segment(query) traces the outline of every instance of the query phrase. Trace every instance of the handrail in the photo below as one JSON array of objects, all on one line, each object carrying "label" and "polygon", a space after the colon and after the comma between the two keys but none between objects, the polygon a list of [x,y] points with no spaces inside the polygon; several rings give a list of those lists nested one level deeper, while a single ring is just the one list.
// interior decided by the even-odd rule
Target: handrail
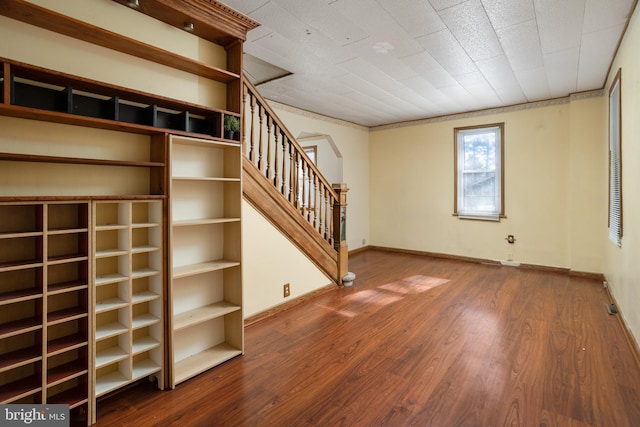
[{"label": "handrail", "polygon": [[338,229],[335,225],[333,211],[335,204],[341,202],[338,194],[307,155],[303,148],[245,75],[243,81],[243,153],[256,167],[261,173],[306,220],[326,241],[336,248],[334,230]]}]

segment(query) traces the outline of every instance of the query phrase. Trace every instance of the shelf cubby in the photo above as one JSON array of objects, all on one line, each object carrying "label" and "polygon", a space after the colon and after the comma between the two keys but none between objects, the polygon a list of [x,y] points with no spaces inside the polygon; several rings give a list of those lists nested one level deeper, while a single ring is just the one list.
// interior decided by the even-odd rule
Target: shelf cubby
[{"label": "shelf cubby", "polygon": [[[224,117],[228,115],[239,117],[240,113],[167,98],[118,86],[95,82],[80,77],[62,73],[6,59],[0,58],[1,63],[7,63],[10,70],[9,97],[10,103],[2,106],[5,115],[28,116],[28,110],[38,111],[39,120],[58,121],[95,127],[149,134],[164,132],[190,134],[222,140],[224,136],[222,131]],[[224,73],[223,81],[239,79],[239,75]],[[4,99],[8,94],[2,93]]]},{"label": "shelf cubby", "polygon": [[115,201],[95,201],[93,205],[95,229],[93,236],[95,252],[95,267],[94,310],[96,322],[94,367],[96,371],[95,394],[99,396],[123,387],[140,378],[134,362],[138,354],[154,351],[155,369],[145,369],[146,374],[156,376],[159,387],[163,388],[164,363],[163,294],[164,261],[163,256],[163,202],[159,200],[119,200]]}]

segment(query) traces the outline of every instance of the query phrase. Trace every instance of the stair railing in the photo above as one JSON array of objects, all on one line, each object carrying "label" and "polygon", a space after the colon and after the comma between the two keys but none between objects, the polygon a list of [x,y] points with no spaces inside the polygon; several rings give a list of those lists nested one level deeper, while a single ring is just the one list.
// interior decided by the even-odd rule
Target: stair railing
[{"label": "stair railing", "polygon": [[[243,153],[256,167],[265,179],[269,181],[289,204],[318,232],[321,237],[338,251],[338,258],[343,260],[342,265],[346,263],[346,256],[340,256],[340,252],[346,253],[345,221],[346,213],[346,186],[342,184],[331,185],[307,155],[303,148],[260,94],[245,76],[243,88]],[[346,265],[338,266],[339,275],[337,281],[341,283],[342,274],[346,272]]]}]

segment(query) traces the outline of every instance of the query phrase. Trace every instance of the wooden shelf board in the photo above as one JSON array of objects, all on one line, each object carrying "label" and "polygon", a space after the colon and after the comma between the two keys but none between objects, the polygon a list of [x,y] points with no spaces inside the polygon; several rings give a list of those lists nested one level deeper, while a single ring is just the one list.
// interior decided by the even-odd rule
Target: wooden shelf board
[{"label": "wooden shelf board", "polygon": [[32,346],[34,347],[25,348],[0,355],[0,372],[6,371],[25,365],[42,360],[42,354],[39,346]]},{"label": "wooden shelf board", "polygon": [[124,249],[116,248],[110,248],[112,249],[108,249],[100,250],[95,252],[95,257],[98,258],[102,258],[119,256],[126,255],[128,254],[128,250]]},{"label": "wooden shelf board", "polygon": [[240,310],[241,306],[224,301],[218,302],[194,309],[174,316],[173,329],[176,331],[202,323],[215,318],[221,317],[232,312]]},{"label": "wooden shelf board", "polygon": [[240,141],[236,141],[220,139],[216,138],[209,138],[205,139],[191,135],[180,135],[176,134],[171,137],[172,144],[181,145],[186,145],[206,147],[213,148],[224,148],[233,147],[237,149],[240,145]]},{"label": "wooden shelf board", "polygon": [[47,396],[47,402],[53,404],[65,404],[69,405],[69,408],[72,409],[88,402],[88,387],[76,387],[57,394],[49,396]]},{"label": "wooden shelf board", "polygon": [[97,326],[95,330],[95,337],[96,341],[119,335],[127,332],[128,328],[119,322],[114,322],[104,325]]},{"label": "wooden shelf board", "polygon": [[40,260],[34,259],[36,260],[23,260],[15,261],[0,263],[0,272],[6,272],[10,271],[30,269],[44,266]]},{"label": "wooden shelf board", "polygon": [[228,83],[240,79],[239,75],[226,70],[210,66],[204,63],[142,42],[58,13],[23,1],[15,0],[0,7],[0,13],[8,17],[80,40],[97,45],[139,58],[224,83]]},{"label": "wooden shelf board", "polygon": [[56,228],[48,229],[46,234],[49,235],[56,235],[75,234],[88,232],[88,228],[84,228],[80,227],[81,228]]},{"label": "wooden shelf board", "polygon": [[120,273],[110,273],[112,274],[108,274],[96,277],[95,281],[95,285],[98,286],[115,283],[121,282],[129,278],[125,275]]},{"label": "wooden shelf board", "polygon": [[96,231],[105,231],[128,229],[128,224],[102,224],[100,225],[96,225],[95,228]]},{"label": "wooden shelf board", "polygon": [[34,331],[42,328],[42,324],[39,318],[33,317],[10,322],[2,324],[0,324],[0,339],[8,338],[19,334],[23,334],[27,332]]},{"label": "wooden shelf board", "polygon": [[47,318],[48,325],[52,325],[87,317],[88,313],[81,307],[73,307],[65,309],[48,313]]},{"label": "wooden shelf board", "polygon": [[164,163],[159,162],[139,161],[129,161],[89,158],[62,157],[58,156],[49,156],[30,154],[9,153],[1,152],[0,155],[0,160],[45,163],[72,164],[107,166],[138,167],[164,167]]},{"label": "wooden shelf board", "polygon": [[175,279],[204,273],[219,270],[235,267],[240,265],[240,262],[224,260],[216,260],[207,262],[183,266],[173,268],[173,278]]},{"label": "wooden shelf board", "polygon": [[239,182],[242,180],[239,178],[211,177],[204,177],[184,176],[173,176],[171,180],[180,181],[203,181],[226,182]]},{"label": "wooden shelf board", "polygon": [[[213,141],[222,141],[222,139],[208,134],[197,134],[190,132],[131,123],[90,117],[44,110],[7,104],[0,104],[0,115],[19,118],[86,127],[152,136],[161,133],[170,133],[176,135],[192,136]],[[162,167],[165,165],[159,162],[124,162],[124,161],[114,166],[139,167]],[[237,141],[235,145],[241,144]]]},{"label": "wooden shelf board", "polygon": [[62,255],[50,257],[46,260],[49,265],[56,264],[62,264],[75,262],[84,261],[88,260],[88,256],[85,254],[65,254],[67,255]]},{"label": "wooden shelf board", "polygon": [[119,388],[131,382],[119,371],[114,371],[104,375],[96,378],[95,391],[97,397]]},{"label": "wooden shelf board", "polygon": [[133,318],[131,323],[132,329],[137,329],[152,325],[160,322],[160,318],[150,313],[146,313],[148,314],[138,315]]},{"label": "wooden shelf board", "polygon": [[98,200],[102,201],[111,200],[117,201],[124,200],[162,200],[168,197],[164,195],[146,194],[139,194],[101,195],[95,195],[88,194],[84,195],[35,195],[22,196],[0,195],[0,202],[36,202],[59,201],[87,201]]},{"label": "wooden shelf board", "polygon": [[133,228],[152,228],[156,227],[160,228],[161,224],[153,222],[142,222],[140,223],[132,223],[131,226]]},{"label": "wooden shelf board", "polygon": [[96,313],[100,313],[121,308],[128,306],[128,302],[125,301],[119,298],[109,298],[109,299],[98,301],[96,302],[95,311]]},{"label": "wooden shelf board", "polygon": [[75,360],[48,370],[47,373],[47,386],[50,387],[72,379],[82,375],[87,374],[88,370],[85,363],[81,363],[83,361]]},{"label": "wooden shelf board", "polygon": [[191,226],[213,224],[218,224],[235,222],[239,222],[241,218],[232,217],[234,218],[211,218],[195,219],[181,220],[173,221],[172,224],[174,227]]},{"label": "wooden shelf board", "polygon": [[0,386],[0,404],[11,403],[23,397],[42,391],[42,384],[40,376],[33,376],[25,378]]},{"label": "wooden shelf board", "polygon": [[176,362],[174,368],[174,382],[177,384],[203,372],[232,358],[242,354],[242,351],[226,343],[223,343],[203,351]]},{"label": "wooden shelf board", "polygon": [[153,374],[160,371],[161,367],[157,363],[150,359],[145,359],[140,361],[136,361],[133,365],[132,376],[132,382],[137,380]]},{"label": "wooden shelf board", "polygon": [[131,248],[131,252],[136,254],[139,253],[145,253],[158,251],[162,248],[156,247],[158,246],[146,245],[139,245],[141,246],[136,246]]},{"label": "wooden shelf board", "polygon": [[160,298],[161,296],[153,291],[147,290],[148,291],[137,292],[139,293],[132,294],[132,303],[135,304],[141,303],[143,302],[152,301]]},{"label": "wooden shelf board", "polygon": [[88,341],[82,336],[78,334],[63,337],[56,339],[47,343],[47,356],[52,356],[56,354],[74,349],[88,345]]},{"label": "wooden shelf board", "polygon": [[24,232],[1,232],[0,235],[0,239],[8,239],[23,238],[43,236],[44,233],[41,231],[26,231]]},{"label": "wooden shelf board", "polygon": [[0,305],[15,303],[35,299],[42,298],[43,294],[40,289],[32,288],[28,288],[4,293],[0,293]]},{"label": "wooden shelf board", "polygon": [[161,345],[160,341],[150,336],[141,338],[137,338],[133,340],[132,349],[132,354],[134,355],[157,348]]},{"label": "wooden shelf board", "polygon": [[62,293],[70,292],[89,288],[86,281],[79,280],[75,281],[64,282],[53,284],[48,285],[47,290],[47,295],[54,295]]},{"label": "wooden shelf board", "polygon": [[128,353],[124,350],[117,346],[109,348],[96,353],[95,361],[96,369],[98,369],[110,364],[123,360],[129,357]]},{"label": "wooden shelf board", "polygon": [[140,278],[152,276],[160,274],[160,271],[152,268],[140,268],[133,271],[132,270],[131,277],[133,279],[138,279]]}]

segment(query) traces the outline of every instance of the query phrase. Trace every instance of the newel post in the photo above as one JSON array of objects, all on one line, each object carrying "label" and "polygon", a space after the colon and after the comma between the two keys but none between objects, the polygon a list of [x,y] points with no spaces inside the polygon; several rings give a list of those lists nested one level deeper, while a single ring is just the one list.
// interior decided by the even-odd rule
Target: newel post
[{"label": "newel post", "polygon": [[334,202],[333,209],[333,229],[334,247],[337,251],[338,261],[337,284],[342,285],[343,277],[348,273],[348,247],[346,239],[346,209],[347,205],[346,196],[348,189],[346,184],[343,183],[339,184],[333,184],[332,186],[337,194],[337,198]]}]

